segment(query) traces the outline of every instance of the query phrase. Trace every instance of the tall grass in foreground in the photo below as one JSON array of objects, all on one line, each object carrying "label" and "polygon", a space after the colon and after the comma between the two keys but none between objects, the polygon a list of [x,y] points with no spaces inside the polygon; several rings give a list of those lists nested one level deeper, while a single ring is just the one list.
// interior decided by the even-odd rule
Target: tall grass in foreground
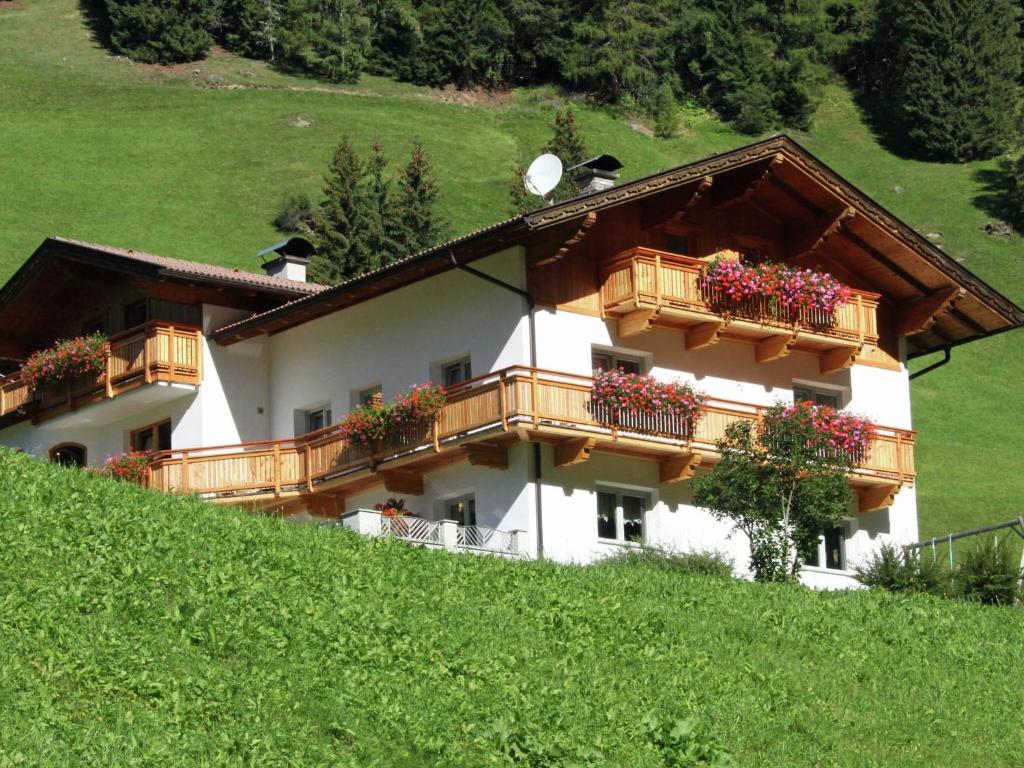
[{"label": "tall grass in foreground", "polygon": [[696,755],[721,762],[724,749],[738,766],[1011,765],[1018,763],[1024,694],[1014,670],[1024,637],[1019,611],[879,592],[827,593],[616,565],[582,568],[448,554],[311,526],[299,526],[139,489],[0,451],[0,765],[258,765],[445,766],[519,765],[648,766],[684,765]]}]

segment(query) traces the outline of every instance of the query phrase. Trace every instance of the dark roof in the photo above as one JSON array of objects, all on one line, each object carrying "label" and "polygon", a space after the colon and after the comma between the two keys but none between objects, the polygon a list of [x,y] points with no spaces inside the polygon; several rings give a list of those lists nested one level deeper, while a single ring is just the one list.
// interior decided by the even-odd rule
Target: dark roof
[{"label": "dark roof", "polygon": [[[897,240],[971,294],[990,311],[1002,318],[999,331],[1024,325],[1024,311],[821,162],[787,135],[777,135],[739,148],[628,182],[598,193],[585,195],[502,221],[459,238],[453,239],[318,293],[297,299],[216,330],[211,336],[226,345],[261,333],[274,332],[315,318],[452,267],[451,258],[457,254],[462,262],[482,257],[525,240],[532,233],[577,221],[589,214],[697,182],[720,173],[762,163],[782,154],[829,192],[857,208],[867,221]],[[945,345],[929,340],[916,346],[916,354]],[[991,334],[980,327],[964,335],[963,341]]]}]

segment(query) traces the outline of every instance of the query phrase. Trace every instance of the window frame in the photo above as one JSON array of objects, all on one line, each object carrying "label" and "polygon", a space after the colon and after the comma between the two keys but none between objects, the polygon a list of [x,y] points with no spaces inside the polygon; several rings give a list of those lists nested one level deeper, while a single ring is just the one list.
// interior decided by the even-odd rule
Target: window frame
[{"label": "window frame", "polygon": [[[130,451],[141,451],[146,450],[151,452],[155,451],[168,450],[172,449],[173,429],[171,420],[169,417],[129,431],[129,445]],[[152,431],[154,448],[146,449],[138,447],[139,443],[138,436],[148,431]],[[167,448],[160,447],[160,432],[163,427],[167,427]]]},{"label": "window frame", "polygon": [[[800,381],[794,381],[792,385],[792,398],[794,404],[809,400],[817,405],[829,405],[826,403],[821,403],[817,401],[818,396],[823,396],[835,398],[835,405],[831,405],[837,410],[842,410],[846,404],[846,393],[844,388],[838,387],[832,387],[816,383],[808,383]],[[810,394],[811,398],[798,398],[797,391],[803,391]]]},{"label": "window frame", "polygon": [[[620,364],[625,363],[636,365],[638,375],[644,375],[647,371],[647,360],[645,355],[625,352],[612,348],[592,346],[591,351],[591,365],[592,375],[596,375],[599,370],[609,370],[616,371],[620,369]],[[605,357],[610,363],[611,368],[598,368],[594,364],[597,357]]]},{"label": "window frame", "polygon": [[[326,428],[331,425],[333,416],[332,413],[332,408],[330,403],[322,403],[322,404],[302,409],[303,426],[305,430],[304,434],[319,431]],[[310,419],[314,414],[319,414],[321,418],[321,426],[316,427],[312,427]]]},{"label": "window frame", "polygon": [[374,395],[378,395],[382,398],[383,389],[381,383],[376,383],[363,388],[353,391],[353,408],[364,406],[369,404],[372,400]]},{"label": "window frame", "polygon": [[[465,526],[476,526],[478,522],[476,511],[475,493],[471,491],[469,492],[438,500],[442,506],[441,515],[441,520],[454,520],[458,525]],[[466,505],[466,509],[461,519],[457,517],[450,515],[450,510],[453,505],[462,503]]]},{"label": "window frame", "polygon": [[[594,509],[597,542],[604,544],[638,547],[647,546],[650,538],[650,515],[658,502],[655,492],[649,489],[622,485],[600,484],[595,490]],[[642,503],[639,519],[640,535],[638,539],[627,539],[625,533],[626,524],[625,517],[625,508],[622,501],[625,497],[640,499]],[[600,535],[601,527],[600,512],[602,495],[614,497],[615,506],[614,510],[616,537],[610,538]]]},{"label": "window frame", "polygon": [[[662,228],[661,243],[661,250],[669,254],[691,258],[698,258],[700,242],[700,228],[676,224],[668,221]],[[670,237],[685,238],[686,246],[684,253],[670,249],[669,242]]]},{"label": "window frame", "polygon": [[850,566],[850,550],[849,543],[856,532],[856,519],[844,516],[833,530],[842,531],[839,541],[840,559],[840,568],[828,567],[828,554],[825,531],[819,536],[818,547],[815,556],[818,564],[808,562],[805,558],[802,568],[815,572],[842,574],[849,574],[854,571]]},{"label": "window frame", "polygon": [[[457,386],[473,378],[471,354],[467,354],[436,363],[438,374],[437,378],[443,387],[452,387]],[[458,381],[448,382],[448,372],[457,367],[459,368],[459,376]]]}]

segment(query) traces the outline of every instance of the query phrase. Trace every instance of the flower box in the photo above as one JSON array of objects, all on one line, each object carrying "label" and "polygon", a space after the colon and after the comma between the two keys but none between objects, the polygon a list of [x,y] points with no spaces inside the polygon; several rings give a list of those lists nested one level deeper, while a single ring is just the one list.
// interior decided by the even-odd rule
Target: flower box
[{"label": "flower box", "polygon": [[773,434],[792,434],[789,430],[773,429],[783,421],[801,427],[797,432],[805,447],[823,459],[834,462],[853,465],[861,464],[867,457],[868,451],[874,432],[871,422],[865,417],[805,401],[787,405],[777,405],[767,411],[764,418],[763,435],[770,449]]},{"label": "flower box", "polygon": [[728,312],[755,319],[767,318],[817,327],[832,327],[835,323],[836,311],[851,299],[852,290],[827,273],[768,261],[754,265],[741,259],[717,258],[709,264],[700,279],[700,286],[705,301],[718,312]]},{"label": "flower box", "polygon": [[78,384],[87,379],[94,379],[105,370],[107,338],[99,333],[93,335],[58,341],[50,347],[33,353],[21,367],[22,380],[33,390],[54,389],[57,385]]},{"label": "flower box", "polygon": [[355,443],[372,446],[377,449],[422,442],[429,434],[446,400],[442,389],[430,383],[413,386],[409,392],[399,395],[390,403],[371,402],[354,409],[347,414],[340,427],[343,436]]},{"label": "flower box", "polygon": [[594,418],[605,424],[646,433],[660,434],[689,440],[702,413],[705,397],[688,384],[679,382],[660,382],[650,375],[628,374],[621,371],[600,371],[595,375],[591,390],[591,411]]}]

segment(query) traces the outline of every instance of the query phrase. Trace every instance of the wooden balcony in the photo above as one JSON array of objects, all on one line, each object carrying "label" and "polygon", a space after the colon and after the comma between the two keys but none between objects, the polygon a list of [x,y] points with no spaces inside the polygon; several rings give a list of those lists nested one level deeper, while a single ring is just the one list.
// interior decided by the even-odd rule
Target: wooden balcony
[{"label": "wooden balcony", "polygon": [[154,321],[111,337],[106,347],[105,370],[98,375],[67,382],[60,386],[31,391],[17,372],[0,380],[0,418],[10,421],[30,418],[37,423],[96,402],[112,398],[154,382],[176,383],[198,386],[202,378],[202,355],[201,330],[193,326],[175,325]]},{"label": "wooden balcony", "polygon": [[604,315],[618,318],[618,333],[622,338],[635,335],[656,326],[675,328],[685,333],[685,345],[689,351],[711,346],[725,336],[755,343],[755,357],[758,362],[768,362],[784,356],[795,349],[820,355],[820,370],[825,375],[850,366],[864,345],[878,343],[877,311],[879,295],[853,289],[853,300],[838,309],[834,317],[819,312],[807,311],[794,318],[779,319],[765,300],[734,303],[701,288],[699,279],[706,262],[699,259],[639,247],[623,252],[603,266],[601,278],[601,302]]},{"label": "wooden balcony", "polygon": [[[710,398],[695,429],[674,420],[639,414],[612,427],[594,415],[590,402],[591,378],[516,366],[486,375],[448,390],[448,400],[435,424],[413,427],[395,445],[377,447],[351,443],[342,436],[337,425],[296,438],[236,445],[155,453],[151,466],[150,486],[166,491],[197,493],[213,499],[285,507],[281,500],[298,497],[310,504],[320,492],[332,495],[335,505],[340,497],[382,484],[392,492],[416,495],[423,493],[423,474],[445,464],[465,459],[476,465],[507,469],[509,446],[522,440],[555,444],[555,465],[566,466],[586,461],[593,449],[659,461],[661,482],[669,483],[689,479],[699,465],[717,461],[715,444],[731,422],[759,419],[764,410],[760,406]],[[876,435],[864,460],[849,479],[859,494],[863,511],[887,505],[902,485],[914,482],[913,432],[876,426]]]}]

